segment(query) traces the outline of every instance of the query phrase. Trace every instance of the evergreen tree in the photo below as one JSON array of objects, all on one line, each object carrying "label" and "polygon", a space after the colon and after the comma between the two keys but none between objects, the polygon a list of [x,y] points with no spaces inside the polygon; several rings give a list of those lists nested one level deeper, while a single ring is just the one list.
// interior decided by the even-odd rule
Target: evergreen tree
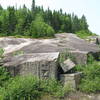
[{"label": "evergreen tree", "polygon": [[2,22],[0,20],[0,33],[2,33]]},{"label": "evergreen tree", "polygon": [[2,6],[0,4],[0,10],[3,10]]},{"label": "evergreen tree", "polygon": [[57,11],[54,10],[53,15],[52,21],[52,25],[55,31],[58,32],[59,32],[60,28],[60,17]]},{"label": "evergreen tree", "polygon": [[88,30],[88,26],[87,21],[85,16],[83,15],[80,20],[80,24],[81,30]]},{"label": "evergreen tree", "polygon": [[36,37],[49,36],[53,36],[55,31],[56,33],[60,32],[64,32],[71,33],[69,32],[76,33],[80,31],[89,33],[90,31],[89,32],[87,21],[85,16],[84,15],[80,18],[78,18],[78,16],[73,14],[71,15],[72,14],[63,13],[62,9],[61,9],[58,11],[53,11],[48,8],[47,10],[44,10],[43,7],[37,6],[35,6],[35,0],[32,0],[32,6],[30,11],[24,4],[23,8],[20,7],[19,9],[12,7],[8,7],[7,9],[3,9],[1,5],[0,6],[0,33],[7,36],[12,35],[30,36]]},{"label": "evergreen tree", "polygon": [[30,28],[30,32],[32,37],[45,37],[50,36],[50,37],[54,35],[55,32],[54,31],[52,27],[45,23],[41,15],[39,13],[37,16],[36,14],[36,19],[33,21],[32,22]]},{"label": "evergreen tree", "polygon": [[8,14],[9,12],[8,19],[8,31],[9,35],[14,35],[14,33],[17,21],[15,13],[15,11],[14,7],[8,7]]},{"label": "evergreen tree", "polygon": [[8,36],[9,35],[8,31],[9,27],[8,15],[8,11],[5,12],[5,10],[2,15],[3,19],[2,17],[2,34],[3,32],[4,36]]},{"label": "evergreen tree", "polygon": [[79,20],[77,16],[73,14],[72,17],[72,32],[74,32],[74,33],[81,30]]},{"label": "evergreen tree", "polygon": [[32,0],[32,9],[31,7],[32,12],[35,12],[35,0]]}]

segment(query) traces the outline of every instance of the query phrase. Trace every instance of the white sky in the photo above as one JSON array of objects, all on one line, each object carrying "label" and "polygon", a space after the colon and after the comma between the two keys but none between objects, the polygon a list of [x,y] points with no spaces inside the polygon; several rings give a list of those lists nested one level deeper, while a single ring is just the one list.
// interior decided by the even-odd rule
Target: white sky
[{"label": "white sky", "polygon": [[[73,13],[73,12],[79,16],[79,17],[82,16],[83,13],[86,17],[88,22],[88,23],[90,27],[89,26],[90,30],[91,30],[96,33],[100,35],[100,20],[99,22],[100,16],[100,0],[36,0],[36,5],[42,6],[43,4],[43,6],[46,10],[49,6],[53,11],[53,9],[60,10],[58,9],[62,8],[64,12],[69,13]],[[12,5],[19,7],[21,4],[21,7],[24,3],[28,8],[31,8],[31,4],[32,0],[0,0],[0,4],[5,8],[10,5],[10,6],[14,6]]]}]

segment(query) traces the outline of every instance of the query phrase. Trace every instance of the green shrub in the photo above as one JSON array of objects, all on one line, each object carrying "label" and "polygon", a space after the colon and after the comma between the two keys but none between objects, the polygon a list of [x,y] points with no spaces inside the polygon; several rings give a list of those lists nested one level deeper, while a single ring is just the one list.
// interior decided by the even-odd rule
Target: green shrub
[{"label": "green shrub", "polygon": [[27,77],[17,77],[12,80],[8,85],[7,87],[6,85],[6,90],[2,93],[4,94],[2,94],[4,99],[2,100],[36,100],[38,96],[39,98],[41,95],[41,91],[38,89],[40,89],[39,85],[39,81],[36,77],[28,76],[29,77],[25,76]]},{"label": "green shrub", "polygon": [[24,51],[20,51],[22,50],[18,51],[15,51],[13,54],[13,56],[17,56],[25,54],[24,53]]},{"label": "green shrub", "polygon": [[96,35],[91,32],[86,30],[82,30],[77,32],[76,31],[76,35],[79,37],[84,39],[89,36],[94,36]]},{"label": "green shrub", "polygon": [[70,91],[69,87],[65,88],[65,86],[63,89],[63,87],[59,82],[54,79],[41,80],[35,77],[31,76],[19,76],[18,78],[18,76],[14,78],[7,83],[5,87],[1,88],[0,93],[0,98],[4,98],[0,100],[36,100],[42,96],[42,95],[46,94],[51,95],[57,97],[63,97],[65,93],[71,92]]},{"label": "green shrub", "polygon": [[88,54],[87,63],[90,64],[94,63],[95,59],[92,54]]},{"label": "green shrub", "polygon": [[85,78],[87,79],[82,79],[80,87],[79,87],[81,91],[85,92],[86,93],[93,93],[100,92],[100,78],[96,77],[96,78],[89,80],[91,79]]},{"label": "green shrub", "polygon": [[30,28],[30,34],[33,38],[36,37],[34,38],[45,37],[53,37],[55,32],[53,28],[44,22],[44,21],[40,14],[39,13],[34,21],[32,21]]},{"label": "green shrub", "polygon": [[0,66],[0,85],[1,87],[5,85],[6,82],[10,79],[10,75],[6,70],[4,67]]},{"label": "green shrub", "polygon": [[70,50],[65,50],[64,52],[60,53],[59,62],[61,63],[67,59],[72,59],[70,60],[75,61],[75,57],[68,51]]},{"label": "green shrub", "polygon": [[0,86],[0,100],[4,100],[4,95],[5,97],[6,92],[5,88],[1,88]]},{"label": "green shrub", "polygon": [[82,71],[83,72],[83,76],[81,80],[80,87],[79,85],[80,90],[86,93],[89,93],[94,92],[95,93],[100,91],[100,63],[96,62],[98,61],[93,61],[93,62],[86,65],[80,66],[82,65],[76,66],[76,70],[78,71]]},{"label": "green shrub", "polygon": [[61,97],[64,96],[65,91],[64,93],[63,89],[63,85],[62,87],[61,83],[54,79],[49,79],[47,80],[42,80],[41,85],[42,88],[44,88],[44,91],[49,94],[57,97]]},{"label": "green shrub", "polygon": [[7,71],[2,65],[1,67],[2,63],[2,60],[4,51],[1,47],[0,50],[0,87],[4,86],[5,85],[5,81],[6,82],[10,79],[10,75]]},{"label": "green shrub", "polygon": [[0,50],[0,58],[3,58],[4,51],[1,47]]}]

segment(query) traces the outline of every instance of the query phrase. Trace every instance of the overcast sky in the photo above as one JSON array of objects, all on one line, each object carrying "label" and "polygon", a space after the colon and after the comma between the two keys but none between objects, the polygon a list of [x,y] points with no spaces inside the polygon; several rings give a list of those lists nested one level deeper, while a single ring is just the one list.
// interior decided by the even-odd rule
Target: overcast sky
[{"label": "overcast sky", "polygon": [[[62,8],[64,12],[70,13],[74,13],[73,12],[79,16],[80,17],[84,14],[86,16],[88,23],[90,27],[89,27],[92,32],[94,32],[100,35],[100,0],[36,0],[36,5],[42,6],[43,5],[46,10],[49,6],[53,11],[53,9],[60,10],[58,9]],[[12,5],[19,7],[21,4],[21,7],[24,3],[28,8],[31,8],[31,4],[32,0],[0,0],[0,4],[5,8],[10,5],[10,6],[14,6]]]}]

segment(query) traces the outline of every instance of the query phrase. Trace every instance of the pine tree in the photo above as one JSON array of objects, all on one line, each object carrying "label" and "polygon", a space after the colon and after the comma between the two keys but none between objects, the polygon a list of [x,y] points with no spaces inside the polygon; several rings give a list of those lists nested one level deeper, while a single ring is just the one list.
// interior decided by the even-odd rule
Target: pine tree
[{"label": "pine tree", "polygon": [[35,12],[35,0],[32,0],[32,9],[31,7],[32,12]]},{"label": "pine tree", "polygon": [[53,28],[44,22],[43,17],[42,18],[41,14],[37,14],[36,17],[37,18],[33,21],[32,22],[30,28],[30,32],[32,37],[47,37],[50,36],[48,37],[54,36],[54,32],[55,33]]},{"label": "pine tree", "polygon": [[2,22],[0,20],[0,33],[2,33]]},{"label": "pine tree", "polygon": [[8,25],[8,31],[9,35],[13,35],[14,33],[17,21],[15,13],[15,11],[14,7],[9,7],[8,10],[9,13],[8,18],[8,23],[9,27]]},{"label": "pine tree", "polygon": [[9,24],[8,17],[8,11],[4,12],[2,14],[3,19],[2,20],[2,33],[6,36],[10,35],[8,33],[8,25],[9,27],[8,22]]},{"label": "pine tree", "polygon": [[[38,37],[45,36],[45,35],[48,36],[53,34],[50,33],[54,33],[54,30],[56,33],[61,32],[66,32],[70,33],[71,32],[76,33],[78,31],[85,31],[89,32],[87,21],[85,16],[84,15],[80,18],[78,18],[78,16],[73,14],[73,15],[65,13],[64,14],[61,8],[59,11],[53,11],[48,8],[47,10],[44,10],[43,7],[37,6],[35,6],[35,0],[32,0],[32,5],[31,10],[27,9],[27,8],[24,4],[23,8],[16,9],[13,7],[9,7],[9,8],[4,10],[0,4],[0,32],[7,36],[10,35],[17,35],[34,36]],[[39,16],[36,15],[40,14],[39,15]]]},{"label": "pine tree", "polygon": [[88,26],[87,21],[85,16],[83,15],[80,20],[80,24],[81,30],[88,30]]},{"label": "pine tree", "polygon": [[72,32],[74,33],[78,31],[80,31],[80,25],[79,20],[77,16],[78,15],[74,15],[73,13],[72,18]]},{"label": "pine tree", "polygon": [[2,6],[0,4],[0,10],[3,10]]}]

